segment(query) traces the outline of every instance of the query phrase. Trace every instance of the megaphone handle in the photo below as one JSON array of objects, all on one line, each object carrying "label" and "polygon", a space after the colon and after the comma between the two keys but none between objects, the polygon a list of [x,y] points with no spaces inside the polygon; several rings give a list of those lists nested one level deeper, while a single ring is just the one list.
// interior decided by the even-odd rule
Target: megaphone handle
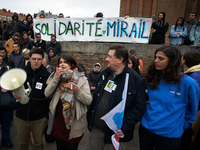
[{"label": "megaphone handle", "polygon": [[28,81],[27,84],[29,90],[28,91],[28,95],[31,93],[32,89]]}]

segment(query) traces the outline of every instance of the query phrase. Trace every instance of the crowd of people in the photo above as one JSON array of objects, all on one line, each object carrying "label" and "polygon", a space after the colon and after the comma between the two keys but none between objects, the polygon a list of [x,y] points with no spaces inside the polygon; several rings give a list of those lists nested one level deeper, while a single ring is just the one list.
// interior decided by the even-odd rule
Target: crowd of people
[{"label": "crowd of people", "polygon": [[[197,17],[197,13],[196,12],[192,12],[189,14],[189,18],[185,21],[183,17],[180,17],[176,20],[175,25],[172,25],[169,32],[169,44],[172,45],[186,45],[199,46],[200,44],[200,17]],[[166,13],[164,12],[160,12],[158,15],[157,21],[153,22],[151,28],[151,34],[149,42],[149,44],[165,44],[165,36],[169,28],[169,23],[165,21],[166,19]],[[123,17],[126,19],[130,17],[130,16],[131,15],[127,14]]]},{"label": "crowd of people", "polygon": [[[200,41],[200,36],[199,32],[200,26],[200,16],[198,19],[197,17],[197,13],[195,12],[191,12],[188,19],[185,22],[183,17],[179,17],[176,21],[175,25],[172,25],[171,29],[170,27],[169,37],[169,41],[170,45],[189,45],[198,46]],[[152,23],[152,34],[151,38],[149,42],[151,44],[165,44],[165,35],[168,30],[169,26],[168,22],[165,21],[166,17],[166,15],[164,12],[160,12],[158,15],[158,21]]]},{"label": "crowd of people", "polygon": [[[114,133],[120,138],[119,143],[120,143],[119,150],[125,150],[127,147],[127,143],[133,139],[134,128],[137,123],[140,122],[139,134],[141,150],[196,150],[200,148],[200,115],[199,111],[200,107],[200,51],[198,48],[200,41],[199,27],[200,19],[196,20],[196,13],[192,12],[186,23],[182,17],[178,18],[175,24],[171,28],[169,33],[171,45],[163,46],[154,51],[154,60],[148,65],[146,72],[143,67],[143,61],[138,58],[134,49],[128,50],[121,44],[110,45],[106,60],[108,68],[102,68],[99,62],[95,63],[92,71],[87,75],[85,69],[82,64],[78,64],[75,58],[63,51],[61,45],[56,39],[56,35],[52,35],[49,42],[42,40],[40,32],[34,35],[33,28],[33,20],[31,15],[27,15],[26,19],[22,22],[18,20],[18,15],[14,12],[13,19],[4,32],[2,39],[7,40],[6,44],[0,46],[0,76],[11,68],[19,68],[24,70],[27,74],[27,78],[24,84],[26,90],[30,85],[31,89],[30,94],[23,97],[5,90],[1,88],[1,93],[9,92],[10,95],[19,101],[16,105],[16,123],[19,140],[19,150],[25,150],[29,149],[30,135],[34,150],[40,150],[44,149],[44,135],[48,143],[48,135],[56,142],[56,146],[58,150],[77,150],[80,142],[87,128],[90,132],[89,144],[91,150],[113,149],[111,138]],[[125,79],[129,76],[126,84],[127,88],[126,99],[122,127],[113,132],[105,122],[101,118],[116,107],[122,100],[125,87]],[[14,146],[10,137],[10,127],[13,117],[13,110],[7,108],[0,110],[0,121],[2,128],[2,137],[1,146],[11,148]],[[165,44],[165,35],[170,25],[165,21],[166,15],[163,11],[158,14],[158,21],[152,24],[152,36],[149,44]],[[180,51],[172,45],[181,45],[183,44],[196,46],[197,49],[186,52],[182,56]],[[97,13],[94,17],[103,17],[103,13]],[[29,102],[21,103],[26,98]],[[65,17],[61,13],[60,18]],[[40,18],[46,17],[41,14]],[[127,13],[126,18],[130,17]]]}]

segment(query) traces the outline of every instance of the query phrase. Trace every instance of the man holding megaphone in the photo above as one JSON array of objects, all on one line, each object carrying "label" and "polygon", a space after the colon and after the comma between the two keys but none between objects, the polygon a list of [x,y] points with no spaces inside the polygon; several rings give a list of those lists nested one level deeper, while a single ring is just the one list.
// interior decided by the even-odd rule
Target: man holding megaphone
[{"label": "man holding megaphone", "polygon": [[19,138],[19,150],[29,149],[29,145],[30,133],[31,131],[33,135],[34,146],[33,144],[34,150],[40,150],[44,149],[44,144],[42,138],[43,135],[47,124],[47,120],[49,111],[49,105],[50,99],[46,98],[44,94],[44,91],[47,85],[46,86],[46,81],[48,78],[50,74],[42,64],[42,61],[44,57],[44,52],[42,49],[38,48],[33,48],[30,53],[30,64],[29,64],[23,69],[25,70],[27,74],[27,78],[24,84],[25,88],[27,88],[27,84],[28,82],[31,88],[31,91],[29,95],[29,99],[26,103],[20,102],[24,98],[22,97],[21,97],[15,93],[13,93],[13,95],[18,101],[19,99],[19,103],[17,103],[16,112],[16,122]]}]

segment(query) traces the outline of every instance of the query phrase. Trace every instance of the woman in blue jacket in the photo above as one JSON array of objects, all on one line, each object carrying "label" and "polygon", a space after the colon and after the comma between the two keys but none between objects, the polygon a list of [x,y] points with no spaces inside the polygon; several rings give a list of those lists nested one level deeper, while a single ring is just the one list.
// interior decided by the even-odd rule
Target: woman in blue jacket
[{"label": "woman in blue jacket", "polygon": [[179,50],[175,47],[171,46],[162,46],[155,51],[155,59],[148,68],[146,77],[147,81],[147,87],[149,98],[149,103],[142,119],[139,131],[140,135],[140,150],[154,150],[154,148],[157,150],[180,150],[181,139],[184,129],[189,128],[190,124],[195,121],[197,115],[198,109],[199,93],[199,89],[198,85],[195,80],[188,76],[180,73],[181,71],[181,54]]},{"label": "woman in blue jacket", "polygon": [[183,17],[179,17],[176,22],[176,24],[172,26],[170,30],[169,35],[170,44],[173,45],[182,45],[184,42],[184,37],[188,36],[187,35],[187,29],[184,25],[184,19]]}]

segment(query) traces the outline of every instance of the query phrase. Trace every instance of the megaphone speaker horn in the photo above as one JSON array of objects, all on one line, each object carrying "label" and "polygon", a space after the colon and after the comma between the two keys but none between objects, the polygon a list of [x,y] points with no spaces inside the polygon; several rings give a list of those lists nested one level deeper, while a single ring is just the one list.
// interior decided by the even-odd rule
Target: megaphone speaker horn
[{"label": "megaphone speaker horn", "polygon": [[25,90],[24,87],[24,83],[26,80],[27,76],[26,72],[22,69],[18,68],[13,68],[15,69],[11,69],[7,71],[1,76],[0,80],[0,84],[2,88],[8,91],[12,91],[17,95],[21,97],[21,100],[18,101],[22,104],[24,104],[28,103],[29,100],[28,93],[30,93],[30,87],[29,85],[29,90]]}]

